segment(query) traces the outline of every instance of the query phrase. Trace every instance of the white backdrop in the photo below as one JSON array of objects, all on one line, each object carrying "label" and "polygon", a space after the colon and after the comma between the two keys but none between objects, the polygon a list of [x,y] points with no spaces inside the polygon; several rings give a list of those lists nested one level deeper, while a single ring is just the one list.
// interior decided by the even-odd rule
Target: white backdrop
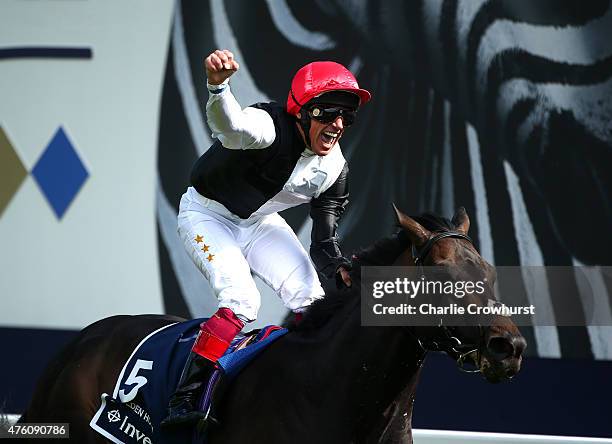
[{"label": "white backdrop", "polygon": [[166,58],[173,4],[172,0],[138,0],[38,1],[4,0],[0,4],[0,48],[23,46],[76,46],[93,48],[93,58],[88,60],[36,59],[0,59],[0,124],[27,170],[31,171],[59,126],[64,129],[89,173],[89,177],[61,219],[57,217],[32,176],[28,175],[0,217],[0,326],[78,328],[114,313],[161,313],[163,309],[159,273],[155,213],[157,130],[161,87]]}]

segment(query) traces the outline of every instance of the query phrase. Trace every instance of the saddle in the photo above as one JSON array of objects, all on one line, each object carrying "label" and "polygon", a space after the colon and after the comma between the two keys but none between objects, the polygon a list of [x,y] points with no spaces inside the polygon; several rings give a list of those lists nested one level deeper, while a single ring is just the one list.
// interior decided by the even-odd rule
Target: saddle
[{"label": "saddle", "polygon": [[[197,319],[189,321],[167,325],[151,333],[138,344],[125,364],[118,377],[112,394],[102,393],[100,407],[90,422],[92,428],[115,443],[138,444],[189,442],[202,442],[196,431],[191,429],[161,430],[159,424],[166,414],[167,401],[176,387],[185,361],[198,334],[199,326],[205,319]],[[225,354],[218,362],[220,369],[213,372],[199,403],[199,408],[206,412],[216,400],[212,398],[212,388],[223,373],[225,384],[230,384],[239,374],[241,370],[269,345],[277,339],[287,333],[286,329],[276,326],[269,326],[260,330],[256,330],[237,336]]]}]

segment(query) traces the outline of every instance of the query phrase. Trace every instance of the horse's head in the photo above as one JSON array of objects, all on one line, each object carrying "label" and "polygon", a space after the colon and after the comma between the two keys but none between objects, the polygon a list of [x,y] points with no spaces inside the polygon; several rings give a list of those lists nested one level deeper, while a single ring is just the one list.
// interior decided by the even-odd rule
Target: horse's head
[{"label": "horse's head", "polygon": [[[474,281],[479,280],[486,283],[483,294],[471,293],[459,299],[453,297],[453,302],[466,307],[470,304],[485,306],[495,299],[493,286],[496,278],[495,269],[481,257],[468,236],[470,221],[464,208],[459,208],[449,224],[430,224],[420,223],[395,208],[399,223],[411,242],[412,248],[401,254],[395,264],[409,266],[435,266],[442,267],[447,279],[455,281]],[[488,316],[476,325],[441,325],[434,327],[425,327],[416,329],[418,339],[425,348],[430,350],[443,351],[456,360],[461,369],[467,363],[472,364],[491,382],[499,382],[510,379],[520,370],[522,354],[526,347],[526,342],[516,326],[509,317],[499,316]]]}]

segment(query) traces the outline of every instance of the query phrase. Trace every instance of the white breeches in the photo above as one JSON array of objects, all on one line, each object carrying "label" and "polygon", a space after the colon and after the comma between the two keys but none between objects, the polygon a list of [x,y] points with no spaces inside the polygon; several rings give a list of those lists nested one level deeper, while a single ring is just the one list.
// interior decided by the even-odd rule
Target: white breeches
[{"label": "white breeches", "polygon": [[287,308],[295,312],[300,312],[324,295],[319,279],[309,257],[291,228],[278,213],[246,219],[242,219],[232,213],[219,203],[202,196],[191,186],[181,198],[178,220],[178,232],[190,257],[209,282],[222,307],[229,308],[237,315],[251,321],[256,320],[261,298],[251,275],[251,271],[275,290]]}]

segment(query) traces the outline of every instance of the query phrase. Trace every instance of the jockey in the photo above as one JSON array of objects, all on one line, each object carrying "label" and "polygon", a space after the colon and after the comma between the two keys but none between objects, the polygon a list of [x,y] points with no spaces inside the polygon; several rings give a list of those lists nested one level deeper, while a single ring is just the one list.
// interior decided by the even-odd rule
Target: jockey
[{"label": "jockey", "polygon": [[[191,185],[181,199],[178,220],[178,232],[191,258],[209,282],[219,302],[219,310],[203,324],[182,373],[177,390],[170,399],[167,418],[162,422],[163,426],[192,423],[207,416],[197,410],[197,403],[204,387],[204,382],[235,336],[247,322],[255,321],[260,303],[260,295],[252,278],[252,272],[259,276],[278,293],[285,306],[299,317],[306,308],[325,295],[316,272],[350,287],[349,261],[342,256],[336,234],[337,225],[348,201],[348,168],[338,143],[346,128],[353,124],[359,107],[370,100],[370,92],[360,88],[353,74],[341,64],[328,61],[310,63],[301,68],[293,78],[285,107],[276,103],[259,103],[242,109],[230,90],[229,77],[240,68],[229,50],[216,50],[205,59],[209,97],[206,107],[208,124],[217,140],[196,162],[191,174]],[[295,234],[278,212],[304,203],[310,203],[310,213],[313,223],[310,253],[314,267]]]}]

